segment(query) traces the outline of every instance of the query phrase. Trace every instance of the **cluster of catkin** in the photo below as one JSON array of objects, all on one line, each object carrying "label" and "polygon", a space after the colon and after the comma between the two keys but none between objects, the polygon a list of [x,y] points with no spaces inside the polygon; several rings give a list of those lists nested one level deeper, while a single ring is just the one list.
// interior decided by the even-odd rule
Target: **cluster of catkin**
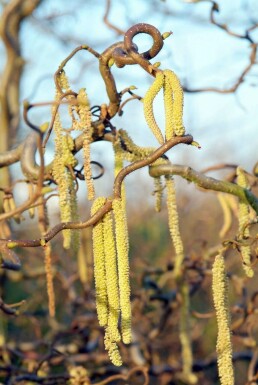
[{"label": "cluster of catkin", "polygon": [[[94,199],[95,195],[90,162],[90,147],[92,135],[91,114],[88,98],[85,89],[80,90],[76,98],[72,95],[68,95],[71,91],[67,77],[63,70],[58,78],[60,88],[56,90],[56,104],[60,103],[63,95],[59,89],[67,93],[66,99],[68,103],[68,111],[72,121],[70,129],[64,128],[60,116],[54,105],[52,114],[55,117],[53,126],[55,135],[55,155],[52,172],[55,180],[58,186],[60,214],[62,222],[75,221],[79,220],[76,194],[77,188],[76,179],[73,172],[74,167],[78,164],[73,152],[74,148],[74,140],[70,133],[73,131],[82,131],[84,136],[83,143],[84,165],[84,175],[86,183],[89,201]],[[63,231],[64,242],[63,245],[66,249],[72,248],[77,252],[79,245],[79,234],[77,230],[72,230],[68,229]]]},{"label": "cluster of catkin", "polygon": [[[143,100],[145,120],[156,138],[161,145],[175,136],[182,136],[186,133],[183,123],[183,91],[179,79],[173,71],[167,70],[157,72],[155,80],[147,92]],[[165,176],[165,182],[167,193],[167,199],[168,221],[171,238],[175,251],[174,268],[173,273],[178,285],[178,289],[181,296],[181,301],[179,335],[182,349],[182,368],[181,379],[195,385],[197,381],[197,377],[192,371],[193,360],[191,342],[190,329],[189,290],[188,285],[183,278],[183,271],[182,266],[184,258],[184,250],[180,232],[174,180],[171,176]],[[165,138],[154,117],[154,99],[162,88],[163,92],[165,115]],[[155,187],[156,205],[155,210],[160,212],[163,188],[161,177],[154,178]]]},{"label": "cluster of catkin", "polygon": [[[110,359],[114,365],[118,366],[122,365],[122,360],[119,352],[117,343],[121,340],[126,344],[131,343],[131,318],[130,295],[129,266],[128,253],[129,249],[127,223],[124,203],[122,199],[114,199],[112,203],[113,212],[108,212],[104,216],[93,228],[93,241],[94,271],[96,295],[96,305],[99,324],[105,328],[105,349],[108,351]],[[93,216],[105,203],[107,199],[100,197],[93,202],[91,213]]]},{"label": "cluster of catkin", "polygon": [[[148,90],[143,100],[145,120],[156,138],[161,145],[166,141],[175,136],[182,136],[185,134],[185,130],[183,122],[183,109],[184,95],[182,87],[176,74],[170,70],[158,71],[153,83]],[[154,117],[154,99],[162,88],[163,90],[163,94],[165,114],[165,140],[163,134]],[[161,201],[163,188],[162,187],[161,177],[154,178],[156,202],[156,211],[160,211],[161,207]],[[174,204],[172,201],[174,192],[171,195],[173,183],[170,178],[166,178],[166,186],[168,191],[168,197],[172,197],[168,203],[169,212]],[[173,209],[173,214],[168,216],[174,218],[170,220],[170,231],[175,232],[171,228],[171,222],[176,220],[177,214]],[[182,249],[179,245],[179,241],[175,240],[175,248]],[[176,253],[182,255],[182,250]]]},{"label": "cluster of catkin", "polygon": [[164,144],[164,137],[154,117],[154,109],[153,105],[155,97],[156,97],[161,89],[163,89],[163,93],[165,113],[165,139],[168,140],[175,136],[180,136],[184,135],[185,131],[182,118],[183,116],[183,100],[184,96],[182,87],[176,74],[172,70],[157,71],[156,77],[153,83],[146,93],[143,100],[144,108],[144,113],[147,124],[160,144]]}]

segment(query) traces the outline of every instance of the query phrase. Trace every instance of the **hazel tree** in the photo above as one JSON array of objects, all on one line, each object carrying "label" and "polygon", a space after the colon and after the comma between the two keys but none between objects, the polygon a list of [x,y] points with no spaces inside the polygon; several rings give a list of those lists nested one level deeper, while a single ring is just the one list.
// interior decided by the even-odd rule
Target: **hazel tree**
[{"label": "hazel tree", "polygon": [[[187,146],[194,146],[200,149],[200,145],[189,132],[183,121],[183,110],[184,92],[178,77],[172,69],[162,69],[161,62],[150,63],[163,48],[165,39],[169,38],[171,32],[162,33],[151,24],[139,23],[131,27],[124,35],[123,41],[113,44],[100,54],[87,44],[78,46],[62,61],[54,75],[56,93],[53,101],[34,104],[26,100],[23,106],[25,123],[33,130],[21,144],[0,154],[0,168],[6,168],[19,161],[23,173],[22,182],[26,183],[28,189],[27,198],[22,204],[16,205],[13,192],[16,181],[4,185],[1,189],[3,198],[0,219],[2,228],[0,241],[1,267],[6,270],[18,270],[22,267],[15,250],[30,248],[43,248],[50,316],[54,321],[56,314],[56,304],[52,252],[52,244],[59,232],[63,235],[63,246],[71,256],[78,254],[81,231],[87,228],[92,229],[96,307],[98,322],[104,333],[104,345],[111,362],[116,366],[124,365],[120,350],[133,341],[132,326],[129,250],[129,239],[126,209],[126,191],[124,181],[127,176],[144,167],[148,168],[155,187],[156,210],[160,211],[163,192],[165,189],[168,226],[174,251],[172,275],[176,288],[176,295],[179,300],[179,340],[181,348],[181,364],[176,379],[188,384],[198,383],[198,376],[194,370],[194,360],[190,320],[191,316],[191,287],[187,278],[186,257],[181,234],[180,218],[178,212],[174,174],[204,189],[218,192],[224,212],[226,229],[230,228],[232,218],[227,197],[234,197],[238,202],[237,212],[239,223],[234,239],[221,241],[212,269],[212,290],[218,330],[217,344],[218,370],[222,385],[234,384],[233,355],[230,326],[230,301],[228,297],[228,282],[224,260],[228,251],[234,247],[238,250],[244,273],[249,277],[254,276],[252,248],[255,238],[250,230],[257,222],[258,200],[250,188],[248,181],[248,173],[238,166],[235,181],[217,180],[195,170],[188,166],[173,164],[167,156],[169,150],[182,144],[181,151],[187,151]],[[99,75],[105,83],[106,93],[97,105],[91,105],[87,92],[90,86],[82,84],[78,92],[72,89],[64,67],[81,51],[88,52],[97,60]],[[143,147],[134,142],[125,128],[119,130],[112,124],[112,119],[123,112],[129,102],[136,99],[142,104],[142,113],[149,128],[157,143],[155,147]],[[114,178],[111,182],[113,192],[111,196],[96,196],[92,164],[99,168],[102,176],[102,165],[92,159],[92,143],[106,141],[111,143],[114,154]],[[119,67],[138,66],[153,78],[153,82],[143,97],[135,93],[136,86],[131,86],[119,91],[112,70],[113,66]],[[26,211],[37,220],[39,237],[32,239],[17,239],[8,224],[12,218],[19,222]],[[89,218],[82,217],[78,208],[79,180],[85,180],[87,191],[87,200],[92,204]],[[34,124],[29,115],[31,110],[46,104],[51,105],[52,113],[49,123]],[[62,380],[71,383],[90,383],[84,367],[70,367],[68,377]],[[50,228],[47,202],[57,196],[59,201],[60,223]],[[163,93],[165,127],[160,127],[155,116],[154,107],[158,93]],[[137,34],[150,35],[153,41],[151,48],[141,54],[133,40]],[[8,305],[2,300],[0,308],[7,315],[19,315],[19,304]],[[55,154],[51,162],[46,164],[45,154],[50,142],[54,144]],[[68,128],[63,124],[60,106],[66,106],[70,121]],[[83,166],[79,165],[77,155],[83,153]],[[147,380],[147,375],[145,369],[139,369]],[[52,379],[48,373],[44,373],[46,381]],[[83,270],[82,262],[78,262],[78,269]],[[39,155],[39,164],[36,160],[37,151]],[[29,373],[27,379],[34,381]],[[38,369],[36,380],[40,378]]]}]

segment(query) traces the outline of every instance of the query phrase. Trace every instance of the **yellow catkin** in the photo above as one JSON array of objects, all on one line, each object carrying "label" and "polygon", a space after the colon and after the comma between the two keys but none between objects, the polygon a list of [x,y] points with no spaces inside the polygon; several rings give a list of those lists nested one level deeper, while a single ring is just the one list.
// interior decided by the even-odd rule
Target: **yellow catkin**
[{"label": "yellow catkin", "polygon": [[78,272],[80,280],[83,283],[81,284],[86,284],[88,281],[88,275],[87,260],[84,245],[81,243],[77,256]]},{"label": "yellow catkin", "polygon": [[[62,92],[67,92],[72,91],[70,86],[68,78],[64,70],[62,70],[58,77],[58,81],[61,89],[62,89]],[[74,96],[72,95],[67,95],[66,98],[68,101],[72,101],[68,105],[68,112],[72,119],[74,119],[73,112],[73,111],[75,107],[72,102],[73,98],[74,100]],[[59,94],[58,96],[60,96]]]},{"label": "yellow catkin", "polygon": [[[116,177],[121,170],[122,170],[124,163],[124,159],[123,155],[128,152],[127,151],[123,151],[120,145],[120,142],[116,142],[113,146],[114,152],[114,176]],[[126,193],[125,184],[123,180],[121,187],[121,198],[124,204],[125,207],[126,205]],[[131,161],[135,160],[137,160],[132,158]]]},{"label": "yellow catkin", "polygon": [[115,143],[113,147],[114,151],[114,176],[116,177],[123,167],[123,152],[121,146],[120,148],[120,143]]},{"label": "yellow catkin", "polygon": [[[96,306],[98,318],[100,326],[107,326],[108,322],[108,310],[107,287],[106,277],[105,260],[104,242],[103,235],[103,223],[101,219],[93,228],[92,233],[93,246],[94,268],[95,287],[96,293]],[[91,215],[94,215],[105,203],[106,199],[102,197],[96,199],[93,203],[91,211]]]},{"label": "yellow catkin", "polygon": [[161,211],[162,197],[163,193],[163,189],[161,177],[155,177],[154,180],[154,185],[155,189],[154,193],[155,197],[155,208],[156,212],[160,212]]},{"label": "yellow catkin", "polygon": [[[59,157],[54,159],[53,166],[53,174],[54,178],[58,185],[59,197],[60,216],[62,222],[72,221],[70,198],[70,192],[73,188],[73,180],[70,174],[66,168],[64,168],[63,162],[61,157]],[[63,242],[63,246],[65,249],[69,249],[71,245],[72,233],[70,229],[62,231],[64,241]]]},{"label": "yellow catkin", "polygon": [[169,176],[165,178],[166,180],[167,198],[168,220],[169,228],[171,237],[175,250],[176,255],[174,267],[174,276],[177,277],[181,276],[182,265],[184,258],[184,251],[179,226],[179,221],[176,200],[175,185],[172,177]]},{"label": "yellow catkin", "polygon": [[91,138],[91,134],[89,133],[85,133],[85,136],[83,141],[83,145],[84,165],[84,175],[88,193],[88,200],[93,200],[95,197],[95,190],[92,175],[92,171],[90,161],[90,150]]},{"label": "yellow catkin", "polygon": [[82,284],[90,284],[91,278],[91,269],[88,267],[91,265],[92,255],[92,236],[91,238],[92,233],[91,228],[87,227],[81,233],[82,238],[79,250],[77,255],[78,271],[79,277]]},{"label": "yellow catkin", "polygon": [[[118,138],[120,139],[119,144],[121,150],[123,155],[123,159],[130,161],[132,161],[142,159],[149,155],[155,151],[155,148],[151,147],[143,147],[136,145],[126,131],[122,129],[121,128],[118,132]],[[121,142],[122,142],[124,147],[125,147],[125,152],[121,146]],[[129,159],[125,158],[127,153],[129,155]]]},{"label": "yellow catkin", "polygon": [[121,366],[122,364],[122,359],[120,355],[118,347],[116,342],[113,342],[110,338],[109,332],[108,329],[106,329],[104,341],[105,345],[105,349],[108,351],[109,357],[112,363],[116,366]]},{"label": "yellow catkin", "polygon": [[62,89],[66,92],[70,90],[71,90],[69,83],[68,77],[67,76],[64,70],[62,70],[58,77],[59,84]]},{"label": "yellow catkin", "polygon": [[[75,189],[75,184],[69,169],[74,167],[77,162],[72,152],[74,145],[71,135],[63,134],[63,130],[59,112],[55,114],[55,119],[53,127],[55,134],[55,157],[53,163],[53,168],[52,170],[53,176],[58,186],[59,196],[59,202],[61,221],[74,221],[78,220],[77,201]],[[73,246],[75,252],[79,245],[79,236],[78,231],[74,231],[67,229],[62,232],[64,241],[63,246],[66,250]],[[69,88],[68,81],[64,72],[62,72],[59,76],[58,80],[61,87],[68,91]],[[60,96],[60,92],[56,89],[56,101],[59,101]],[[55,113],[55,106],[52,109],[52,113]]]},{"label": "yellow catkin", "polygon": [[55,295],[53,283],[52,263],[51,256],[51,246],[49,243],[44,246],[45,261],[45,265],[46,279],[47,285],[48,303],[49,313],[51,317],[55,317]]},{"label": "yellow catkin", "polygon": [[[70,190],[70,195],[71,217],[71,221],[77,221],[79,220],[78,207],[77,196],[75,184],[73,180],[72,180],[71,184],[72,188]],[[75,256],[76,256],[79,250],[80,246],[80,230],[75,229],[71,229],[71,240],[70,247]],[[71,173],[70,175],[71,179],[72,179]]]},{"label": "yellow catkin", "polygon": [[220,238],[223,238],[227,233],[230,229],[232,224],[232,214],[226,195],[222,193],[218,193],[217,196],[223,212],[223,216],[224,220],[223,225],[219,233]]},{"label": "yellow catkin", "polygon": [[[143,147],[136,145],[133,141],[129,136],[125,130],[120,129],[118,132],[118,139],[114,144],[114,149],[115,153],[116,151],[120,154],[122,159],[131,162],[138,160],[144,159],[154,152],[157,149],[153,147]],[[168,161],[162,158],[161,157],[151,165],[157,165],[164,164]]]},{"label": "yellow catkin", "polygon": [[173,178],[170,175],[165,177],[166,182],[167,194],[168,221],[170,233],[176,256],[175,258],[173,274],[177,282],[182,301],[180,311],[180,316],[179,335],[181,344],[183,365],[182,372],[180,375],[182,379],[184,378],[188,383],[193,384],[197,383],[197,378],[192,371],[192,365],[193,361],[190,330],[190,312],[189,291],[188,284],[183,281],[182,272],[182,266],[184,258],[184,250],[179,227],[179,221],[176,200],[175,186]]},{"label": "yellow catkin", "polygon": [[131,316],[130,293],[129,266],[129,261],[128,257],[129,249],[128,233],[127,224],[126,214],[124,205],[121,199],[113,199],[113,210],[115,222],[116,243],[117,253],[118,272],[119,284],[120,305],[121,313],[121,329],[122,339],[125,344],[130,343],[132,338],[131,333]]},{"label": "yellow catkin", "polygon": [[[245,202],[239,199],[239,208],[238,212],[239,222],[239,228],[240,240],[249,238],[250,234],[249,228],[245,227],[249,220],[249,213],[250,215],[249,205]],[[251,249],[250,245],[241,245],[240,249],[242,257],[243,268],[245,272],[248,277],[253,277],[254,273],[253,269],[251,265]],[[238,166],[237,171],[237,184],[244,188],[249,188],[248,182],[244,170]]]},{"label": "yellow catkin", "polygon": [[[183,110],[184,96],[182,87],[179,80],[177,76],[173,71],[169,70],[165,70],[163,71],[165,78],[165,85],[169,84],[173,93],[173,98],[172,119],[172,124],[173,128],[171,132],[171,125],[168,127],[170,131],[168,133],[169,137],[172,137],[174,132],[176,136],[181,136],[185,134],[185,129],[183,123]],[[171,103],[170,96],[168,96],[168,90],[165,95],[169,98],[167,103]]]},{"label": "yellow catkin", "polygon": [[235,216],[238,216],[238,200],[236,196],[229,194],[227,195],[226,196],[227,203],[230,208],[232,212]]},{"label": "yellow catkin", "polygon": [[118,280],[117,263],[116,256],[115,239],[113,227],[113,220],[111,211],[104,216],[103,221],[103,236],[104,240],[105,260],[105,265],[107,286],[108,308],[108,325],[109,335],[112,342],[117,342],[121,340],[120,334],[118,330],[118,324],[120,312],[119,297]]},{"label": "yellow catkin", "polygon": [[222,251],[216,256],[212,270],[212,286],[214,305],[216,312],[218,330],[217,337],[217,346],[216,344],[218,359],[218,369],[221,385],[234,385],[234,373],[232,359],[232,350],[230,326],[230,316],[228,300],[228,283],[226,275],[223,251]]},{"label": "yellow catkin", "polygon": [[174,104],[173,96],[173,92],[169,81],[167,76],[165,76],[164,84],[163,89],[164,106],[165,110],[165,134],[166,140],[168,140],[175,136],[173,120],[173,102]]},{"label": "yellow catkin", "polygon": [[88,199],[92,201],[95,197],[95,191],[93,182],[91,166],[90,161],[90,145],[92,141],[92,130],[91,121],[92,119],[88,97],[85,88],[80,89],[77,97],[78,105],[78,112],[80,119],[79,127],[83,131],[84,137],[83,144],[84,166],[84,173],[88,194]]},{"label": "yellow catkin", "polygon": [[180,312],[179,336],[181,344],[183,365],[182,376],[189,384],[195,384],[197,381],[197,377],[192,371],[193,359],[191,342],[190,329],[191,331],[190,324],[190,307],[189,288],[187,282],[181,281],[180,284],[180,291],[182,302]]},{"label": "yellow catkin", "polygon": [[[45,267],[46,279],[48,299],[48,307],[50,316],[53,317],[55,316],[55,296],[53,280],[52,262],[51,253],[51,244],[44,241],[42,245],[43,245],[44,255],[44,263]],[[42,195],[39,199],[39,205],[37,209],[38,211],[38,225],[40,232],[41,236],[45,237],[44,236],[48,229],[49,224],[48,217],[47,207],[45,202]]]},{"label": "yellow catkin", "polygon": [[143,100],[144,113],[146,121],[149,127],[152,131],[159,143],[162,144],[164,143],[164,139],[161,131],[156,121],[154,116],[153,105],[154,99],[163,86],[164,80],[164,76],[162,72],[158,72],[155,79],[153,83],[147,91]]}]

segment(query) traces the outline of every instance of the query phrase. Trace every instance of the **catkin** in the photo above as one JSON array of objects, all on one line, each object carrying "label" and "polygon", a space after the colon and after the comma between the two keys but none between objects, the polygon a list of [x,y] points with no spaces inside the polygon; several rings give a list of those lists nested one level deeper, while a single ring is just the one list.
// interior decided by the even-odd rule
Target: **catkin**
[{"label": "catkin", "polygon": [[103,219],[103,236],[104,240],[105,262],[105,266],[107,287],[108,309],[108,327],[110,339],[114,342],[118,342],[121,338],[118,329],[118,324],[120,311],[119,300],[118,278],[116,257],[115,240],[113,228],[113,220],[111,212],[108,212]]},{"label": "catkin", "polygon": [[163,190],[162,181],[161,177],[155,177],[154,180],[154,185],[155,189],[154,193],[155,197],[155,210],[156,212],[160,212],[161,210],[162,200]]},{"label": "catkin", "polygon": [[116,366],[120,366],[122,365],[122,361],[118,348],[117,343],[111,340],[110,337],[108,328],[107,327],[105,334],[104,342],[105,346],[105,349],[108,351],[109,357],[112,363]]},{"label": "catkin", "polygon": [[71,90],[69,83],[68,77],[67,76],[64,70],[62,70],[58,77],[58,81],[61,88],[66,92]]},{"label": "catkin", "polygon": [[[173,106],[171,110],[172,125],[169,125],[168,128],[170,131],[167,133],[170,139],[173,135],[174,132],[176,136],[181,136],[185,134],[185,129],[183,123],[183,108],[184,96],[182,87],[179,80],[177,76],[173,71],[169,70],[165,70],[163,71],[165,78],[165,84],[169,84],[173,93]],[[165,96],[167,96],[169,102],[171,103],[170,96],[168,95],[168,91],[166,91]],[[171,133],[171,126],[173,127],[172,131]],[[166,103],[165,106],[166,108]]]},{"label": "catkin", "polygon": [[[155,151],[155,148],[151,147],[143,147],[136,145],[126,131],[122,129],[121,128],[118,132],[118,136],[120,140],[120,146],[123,157],[124,160],[133,161],[145,158]],[[121,142],[123,143],[123,147],[122,148]]]},{"label": "catkin", "polygon": [[[240,240],[248,239],[250,235],[249,227],[245,226],[249,223],[249,215],[250,214],[249,205],[245,202],[239,199],[239,210],[238,214],[239,220],[239,228]],[[245,272],[248,277],[253,277],[254,273],[253,269],[251,265],[251,249],[250,245],[241,245],[240,248],[242,259],[243,268]],[[237,184],[244,188],[249,188],[248,182],[245,174],[244,170],[239,167],[237,169]]]},{"label": "catkin", "polygon": [[174,246],[176,255],[174,267],[174,276],[178,278],[181,274],[181,270],[184,257],[184,251],[179,226],[179,221],[176,201],[176,197],[175,186],[173,178],[169,176],[166,177],[167,199],[168,221],[171,238]]},{"label": "catkin", "polygon": [[223,213],[224,220],[223,225],[219,233],[220,238],[223,238],[230,229],[232,224],[232,213],[226,195],[222,193],[218,193],[217,196],[222,209]]},{"label": "catkin", "polygon": [[[105,260],[105,255],[103,233],[103,223],[101,219],[97,224],[93,226],[92,234],[93,246],[94,268],[94,272],[96,295],[96,304],[97,314],[100,326],[108,326],[108,310],[107,287],[106,277]],[[105,203],[105,198],[101,197],[96,199],[93,203],[91,210],[91,215],[94,215]]]},{"label": "catkin", "polygon": [[222,250],[216,257],[212,269],[212,287],[214,304],[216,312],[217,324],[218,327],[217,342],[218,368],[221,385],[234,385],[234,374],[232,360],[232,350],[230,326],[230,315],[228,301],[228,281],[226,275],[223,252]]},{"label": "catkin", "polygon": [[[45,267],[46,279],[48,299],[48,307],[50,316],[53,317],[55,316],[55,296],[53,279],[52,260],[51,251],[52,253],[51,244],[49,243],[45,243],[44,238],[42,243],[44,254],[44,263]],[[46,203],[42,195],[39,199],[39,206],[37,207],[38,215],[38,226],[42,237],[46,234],[49,225],[47,208]]]},{"label": "catkin", "polygon": [[79,127],[83,130],[84,136],[83,144],[84,166],[84,175],[86,183],[88,194],[88,199],[92,201],[95,197],[95,191],[93,182],[91,166],[90,161],[90,146],[92,139],[91,113],[90,108],[88,97],[84,88],[80,89],[77,97],[78,103],[78,113],[80,118],[80,122]]},{"label": "catkin", "polygon": [[155,119],[153,109],[153,103],[154,99],[163,86],[164,80],[164,76],[162,72],[158,72],[154,81],[146,93],[144,99],[143,98],[144,113],[146,121],[149,127],[152,131],[159,143],[162,144],[164,143],[164,139],[161,131]]},{"label": "catkin", "polygon": [[[55,134],[55,156],[52,170],[53,176],[58,186],[59,196],[59,202],[61,221],[65,222],[78,220],[77,199],[75,189],[75,184],[70,170],[74,168],[77,163],[72,151],[74,147],[74,142],[71,136],[63,133],[63,130],[59,112],[56,112],[56,108],[52,107],[52,114],[55,114],[55,118],[53,127]],[[67,229],[62,232],[64,240],[63,245],[64,249],[69,249],[72,245],[76,251],[79,246],[79,232]],[[67,91],[69,88],[68,80],[63,70],[58,78],[59,83],[61,88],[65,89]],[[56,101],[59,102],[60,94],[59,90],[56,90]]]},{"label": "catkin", "polygon": [[121,329],[122,339],[125,344],[131,343],[131,317],[130,294],[129,269],[129,265],[128,254],[129,250],[128,233],[126,216],[125,209],[124,205],[121,199],[113,199],[113,210],[115,222],[116,243],[117,251],[118,274],[119,284],[120,303],[121,315]]},{"label": "catkin", "polygon": [[169,228],[172,241],[176,254],[173,273],[177,281],[182,300],[180,312],[180,318],[179,335],[181,344],[182,352],[183,369],[181,374],[189,383],[194,384],[197,382],[197,378],[192,372],[192,365],[193,361],[192,352],[190,330],[190,313],[189,309],[190,305],[189,298],[189,291],[188,284],[183,281],[182,272],[182,266],[184,258],[184,250],[179,227],[179,221],[176,200],[175,186],[173,178],[170,176],[166,176],[167,199],[168,219]]},{"label": "catkin", "polygon": [[191,333],[190,335],[191,330],[190,325],[190,304],[189,287],[187,282],[180,280],[179,287],[180,292],[182,300],[180,311],[179,337],[180,338],[182,353],[182,361],[183,365],[182,376],[189,384],[195,384],[198,380],[196,375],[192,372],[193,358],[191,340]]},{"label": "catkin", "polygon": [[[117,142],[113,144],[114,156],[114,176],[116,177],[123,167],[123,155],[127,153],[127,151],[123,151],[120,144],[120,141],[117,141]],[[121,187],[121,195],[122,201],[124,202],[124,206],[126,203],[126,195],[125,184],[123,180]]]},{"label": "catkin", "polygon": [[[173,106],[174,102],[173,97],[173,91],[166,75],[165,77],[163,89],[164,106],[165,110],[165,134],[166,140],[168,140],[175,136],[173,120]],[[164,70],[164,76],[166,72]]]},{"label": "catkin", "polygon": [[53,281],[52,263],[51,254],[51,246],[49,243],[44,246],[45,262],[46,281],[47,283],[48,303],[49,313],[51,317],[55,317],[55,295]]}]

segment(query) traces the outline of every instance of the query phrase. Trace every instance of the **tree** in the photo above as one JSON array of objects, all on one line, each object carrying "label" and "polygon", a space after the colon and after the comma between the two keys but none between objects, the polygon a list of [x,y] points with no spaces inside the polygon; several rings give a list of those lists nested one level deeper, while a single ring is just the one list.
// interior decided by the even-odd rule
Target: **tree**
[{"label": "tree", "polygon": [[[258,201],[252,190],[255,186],[257,173],[256,166],[252,176],[239,166],[233,166],[234,171],[229,180],[214,179],[188,166],[173,164],[166,153],[180,143],[201,148],[191,134],[186,134],[183,122],[183,88],[175,72],[150,61],[158,55],[171,32],[162,33],[155,27],[146,23],[137,23],[126,31],[122,42],[112,44],[101,53],[86,44],[78,46],[62,61],[54,75],[56,93],[54,101],[35,103],[25,101],[23,107],[24,120],[32,132],[16,147],[0,153],[0,164],[4,174],[2,188],[1,239],[3,299],[0,307],[5,317],[3,321],[12,325],[18,341],[10,343],[2,330],[2,369],[4,383],[67,383],[71,384],[106,383],[116,380],[133,381],[146,384],[156,378],[164,383],[196,383],[201,379],[203,383],[211,383],[213,374],[209,377],[204,371],[216,363],[215,359],[197,361],[193,352],[194,335],[191,329],[191,317],[203,317],[192,309],[193,296],[200,294],[212,268],[212,291],[218,330],[217,337],[218,374],[222,385],[234,383],[233,361],[251,360],[248,372],[248,381],[256,381],[256,356],[252,349],[233,354],[231,329],[241,338],[241,344],[254,349],[256,340],[244,329],[255,311],[256,293],[245,299],[245,278],[234,273],[229,274],[228,261],[233,252],[239,256],[246,276],[250,278],[254,275],[254,263]],[[169,265],[161,268],[146,269],[142,275],[142,287],[131,294],[128,262],[129,246],[126,213],[126,195],[124,181],[126,177],[143,167],[147,167],[155,185],[156,210],[160,211],[163,190],[166,190],[168,225],[175,253]],[[221,242],[203,255],[187,257],[182,242],[173,175],[177,175],[202,188],[217,192],[224,215],[224,225],[220,232]],[[65,68],[82,50],[90,53],[99,63],[99,75],[104,81],[109,104],[105,103],[106,95],[101,95],[99,104],[91,106],[85,87],[77,91],[72,89]],[[146,122],[158,143],[156,147],[138,146],[125,129],[117,129],[113,123],[114,118],[122,114],[132,100],[141,101]],[[17,288],[29,278],[28,293],[24,292],[24,296],[32,296],[31,291],[40,292],[40,287],[32,288],[36,278],[41,282],[43,273],[40,260],[23,270],[18,254],[23,249],[32,250],[31,257],[43,251],[48,299],[49,317],[44,313],[40,316],[41,302],[38,298],[27,307],[23,300],[13,304],[12,296],[17,299]],[[112,196],[95,197],[94,178],[103,176],[103,165],[91,158],[92,142],[111,142],[115,160]],[[143,98],[135,92],[134,85],[119,91],[112,69],[114,65],[119,68],[137,66],[154,79]],[[250,62],[234,86],[227,90],[185,88],[185,92],[234,92],[245,79],[247,73],[255,62],[256,46],[250,35],[251,28],[244,35],[236,35],[251,42],[252,52]],[[228,275],[232,283],[242,283],[243,309],[240,319],[234,319],[234,314],[241,310],[236,305],[232,313],[233,321],[231,325],[228,289]],[[92,239],[97,317],[92,302],[92,289],[86,269],[85,249],[90,244],[88,228],[92,228]],[[162,368],[155,366],[155,342],[161,340],[163,328],[167,339],[175,348],[176,354],[169,355],[171,361],[162,360],[163,353],[159,351]],[[24,12],[22,3],[15,1],[5,6],[4,13],[6,46],[13,49],[9,36],[13,29],[8,23],[12,16]],[[31,237],[23,227],[21,237],[17,237],[11,219],[20,223],[26,213],[36,218],[38,229]],[[86,181],[88,202],[92,201],[91,212],[87,218],[82,218],[78,205],[78,192],[82,181]],[[30,111],[46,105],[51,106],[51,122],[35,124],[30,117]],[[135,311],[139,320],[144,320],[142,332],[145,338],[137,338],[131,330],[131,304],[143,312]],[[161,89],[163,91],[165,126],[163,131],[156,120],[154,104]],[[153,41],[151,48],[140,54],[133,40],[137,34],[150,35]],[[53,226],[49,225],[50,203],[58,196],[60,211],[60,222]],[[27,200],[16,206],[14,188],[19,183],[27,184]],[[77,254],[77,273],[69,275],[62,265],[63,258],[70,267],[69,259]],[[10,181],[8,169],[14,163],[20,163],[23,176]],[[215,21],[218,5],[212,1],[210,18],[212,23],[232,35],[228,27]],[[22,328],[28,333],[29,347],[27,352],[19,337],[19,319],[23,320]],[[2,112],[13,106],[5,88],[2,94]],[[232,210],[237,214],[239,224],[229,238],[225,238],[232,226]],[[55,148],[53,161],[46,162],[46,151],[51,141]],[[105,21],[109,27],[121,32],[108,21],[110,2],[107,2]],[[127,375],[114,369],[123,365],[128,367]],[[81,168],[77,155],[82,149],[84,160]],[[107,350],[113,366],[109,366],[103,347]],[[69,123],[63,119],[64,107],[69,116]],[[92,170],[93,165],[101,171],[94,177]],[[30,14],[40,2],[36,2],[25,15]],[[172,318],[177,320],[177,328],[171,328]],[[58,236],[60,232],[63,237],[63,252]],[[152,310],[150,299],[158,304]],[[60,300],[66,294],[65,306]],[[16,33],[22,17],[15,27]],[[234,301],[239,300],[235,291]],[[129,344],[127,351],[122,344]],[[12,127],[11,122],[3,127]],[[58,263],[53,263],[53,259],[59,259]],[[154,320],[148,317],[149,311]],[[106,380],[102,378],[103,369]]]}]

